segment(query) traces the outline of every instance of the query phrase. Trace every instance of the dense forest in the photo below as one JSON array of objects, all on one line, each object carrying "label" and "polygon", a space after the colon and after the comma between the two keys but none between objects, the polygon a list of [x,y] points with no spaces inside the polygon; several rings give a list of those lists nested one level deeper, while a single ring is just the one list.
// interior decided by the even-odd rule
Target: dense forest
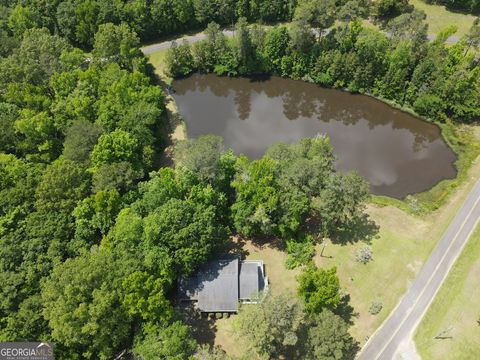
[{"label": "dense forest", "polygon": [[[102,24],[111,23],[115,24],[126,23],[144,41],[192,30],[201,30],[210,22],[233,26],[242,16],[250,22],[272,23],[291,21],[298,3],[312,3],[312,1],[284,0],[121,0],[111,1],[89,0],[55,0],[51,1],[31,0],[1,0],[0,5],[0,55],[4,55],[21,40],[23,34],[27,29],[43,27],[69,41],[72,45],[86,49],[92,49],[95,34]],[[318,2],[316,6],[333,5],[337,8],[339,18],[349,17],[354,13],[363,17],[370,15],[380,19],[398,15],[410,8],[407,0],[396,1],[386,0],[327,0]]]},{"label": "dense forest", "polygon": [[10,34],[19,40],[26,29],[37,27],[45,27],[52,33],[60,35],[76,46],[87,48],[93,46],[94,36],[101,24],[109,23],[118,24],[125,22],[137,33],[142,40],[152,39],[167,35],[195,29],[201,29],[208,23],[212,21],[222,24],[233,24],[239,16],[247,17],[251,21],[273,22],[290,20],[297,0],[118,0],[114,1],[86,0],[59,0],[49,1],[29,0],[0,1],[0,21],[2,33],[2,40]]},{"label": "dense forest", "polygon": [[476,21],[468,35],[452,46],[446,45],[446,39],[455,32],[455,28],[447,28],[433,41],[427,40],[427,26],[424,21],[424,14],[416,10],[404,13],[383,23],[386,32],[364,27],[359,21],[351,21],[333,29],[326,34],[321,32],[331,26],[335,19],[334,12],[324,11],[320,17],[312,13],[305,2],[296,8],[294,20],[289,27],[279,25],[268,31],[260,27],[249,27],[245,19],[240,19],[236,27],[236,34],[233,40],[227,39],[221,32],[218,25],[211,23],[207,29],[208,39],[194,44],[174,44],[167,55],[168,72],[174,77],[186,76],[194,71],[207,72],[230,76],[260,74],[268,73],[317,83],[325,86],[346,89],[353,92],[364,93],[392,101],[401,106],[412,108],[419,114],[437,121],[452,119],[461,122],[472,122],[480,118],[480,72],[479,59],[475,52],[480,44],[480,23]]},{"label": "dense forest", "polygon": [[[5,341],[40,340],[55,343],[55,357],[62,359],[108,359],[132,353],[139,359],[183,359],[192,356],[205,359],[219,350],[199,348],[172,303],[176,279],[193,271],[201,264],[227,251],[231,234],[255,237],[274,237],[301,243],[306,236],[305,221],[316,217],[316,226],[307,231],[327,235],[334,229],[346,227],[359,216],[368,197],[368,185],[356,174],[340,174],[335,172],[333,150],[327,138],[307,139],[296,145],[276,145],[261,160],[251,161],[223,148],[222,140],[211,136],[178,144],[175,153],[175,168],[160,168],[158,159],[163,151],[166,128],[165,96],[152,77],[146,60],[139,49],[140,39],[127,23],[99,25],[91,40],[90,54],[71,45],[79,42],[57,34],[47,27],[23,26],[15,19],[23,5],[14,7],[8,19],[4,36],[12,40],[0,60],[0,269],[2,300],[0,304],[0,340]],[[300,348],[311,356],[327,351],[352,356],[356,347],[344,320],[334,313],[340,299],[338,281],[334,272],[323,275],[324,270],[309,268],[304,277],[313,284],[302,295],[317,302],[317,310],[322,312],[315,321],[300,306],[299,332],[309,334]],[[322,326],[323,322],[332,323],[343,339],[326,350],[321,347],[323,336],[331,337]],[[296,342],[292,337],[279,348],[274,338],[268,354],[288,353]],[[326,300],[321,287],[329,285],[333,290]],[[264,321],[275,321],[267,316]]]},{"label": "dense forest", "polygon": [[[367,183],[355,173],[341,174],[335,171],[333,150],[327,137],[308,138],[295,145],[276,144],[259,160],[251,161],[224,148],[221,139],[213,136],[180,142],[175,148],[174,167],[159,167],[167,128],[165,97],[139,48],[140,41],[207,26],[208,40],[192,45],[174,45],[168,56],[170,73],[182,77],[196,70],[227,75],[271,73],[372,94],[413,106],[418,112],[430,117],[448,117],[468,122],[479,117],[479,66],[472,52],[480,43],[475,31],[452,48],[443,44],[450,30],[429,44],[421,14],[410,10],[406,1],[347,1],[229,0],[41,1],[0,1],[0,158],[0,341],[53,341],[57,359],[112,359],[122,354],[144,359],[226,358],[218,349],[199,348],[181,314],[173,305],[176,278],[190,274],[200,265],[228,251],[230,234],[256,238],[278,238],[300,255],[290,260],[297,265],[308,262],[314,242],[338,229],[347,228],[360,217],[369,195]],[[238,330],[255,328],[258,333],[245,334],[256,353],[273,359],[294,353],[302,358],[352,358],[357,348],[341,315],[343,297],[334,268],[327,270],[306,266],[299,280],[299,303],[292,304],[282,299],[268,298],[266,304],[238,316]],[[295,19],[290,27],[279,26],[269,30],[247,26],[247,21],[276,22]],[[371,16],[392,35],[364,28],[355,20]],[[213,21],[222,24],[238,23],[234,40],[226,39]],[[325,33],[337,18],[348,24]],[[267,332],[276,333],[260,344],[254,341]]]}]

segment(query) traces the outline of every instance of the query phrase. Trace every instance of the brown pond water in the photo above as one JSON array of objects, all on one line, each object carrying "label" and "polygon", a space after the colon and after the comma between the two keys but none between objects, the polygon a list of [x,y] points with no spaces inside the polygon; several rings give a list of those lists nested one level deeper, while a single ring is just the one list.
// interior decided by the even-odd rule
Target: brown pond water
[{"label": "brown pond water", "polygon": [[251,159],[260,158],[268,147],[277,142],[293,143],[302,138],[325,134],[329,136],[337,157],[337,168],[342,171],[355,170],[369,181],[373,193],[401,198],[409,194],[427,190],[443,179],[453,178],[457,175],[454,163],[456,156],[442,138],[438,127],[398,110],[370,97],[320,87],[314,84],[275,77],[260,79],[232,78],[198,74],[174,82],[174,96],[180,112],[187,124],[187,134],[193,138],[207,134],[217,134],[223,137],[226,145],[238,154],[243,153]]}]

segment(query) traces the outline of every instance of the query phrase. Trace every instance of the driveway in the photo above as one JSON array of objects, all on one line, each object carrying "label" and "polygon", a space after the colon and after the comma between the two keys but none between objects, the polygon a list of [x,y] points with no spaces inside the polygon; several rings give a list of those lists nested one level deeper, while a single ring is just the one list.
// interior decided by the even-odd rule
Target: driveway
[{"label": "driveway", "polygon": [[[162,50],[170,48],[171,44],[173,40],[168,40],[170,41],[165,41],[150,45],[142,47],[141,51],[146,55]],[[182,38],[174,39],[179,44],[184,40],[188,42],[188,43],[192,43],[203,40],[207,38],[206,34],[202,32],[191,36],[186,36]],[[233,37],[233,31],[229,30],[223,30],[223,33],[228,37]]]}]

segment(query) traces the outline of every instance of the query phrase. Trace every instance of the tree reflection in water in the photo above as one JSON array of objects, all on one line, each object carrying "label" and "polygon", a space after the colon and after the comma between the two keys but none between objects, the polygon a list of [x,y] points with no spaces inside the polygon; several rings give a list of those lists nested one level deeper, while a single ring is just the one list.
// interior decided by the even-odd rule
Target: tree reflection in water
[{"label": "tree reflection in water", "polygon": [[371,97],[323,88],[314,84],[275,77],[239,78],[218,77],[214,75],[196,75],[174,82],[175,97],[181,113],[186,120],[188,135],[194,138],[211,132],[225,137],[225,144],[238,153],[243,153],[253,159],[261,157],[269,146],[277,142],[293,143],[302,138],[323,134],[330,136],[338,159],[337,166],[340,170],[356,170],[370,182],[374,193],[399,197],[412,193],[426,190],[441,180],[454,177],[456,173],[454,165],[455,155],[442,139],[438,127],[395,109]]}]

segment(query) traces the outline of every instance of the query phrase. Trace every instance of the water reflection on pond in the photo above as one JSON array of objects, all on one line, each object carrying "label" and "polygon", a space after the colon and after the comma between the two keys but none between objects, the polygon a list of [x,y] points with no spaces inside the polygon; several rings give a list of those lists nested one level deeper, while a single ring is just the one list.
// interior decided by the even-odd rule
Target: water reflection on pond
[{"label": "water reflection on pond", "polygon": [[214,75],[197,75],[174,82],[175,98],[180,112],[186,121],[188,136],[195,138],[207,134],[221,135],[225,140],[225,145],[231,148],[238,154],[242,153],[253,159],[260,158],[269,146],[277,142],[293,143],[304,137],[312,137],[318,134],[327,134],[331,139],[337,158],[337,169],[342,170],[356,170],[370,182],[373,193],[402,198],[408,194],[426,190],[443,179],[455,177],[456,171],[454,165],[455,155],[441,137],[439,128],[367,96],[355,95],[332,89],[325,89],[313,84],[276,77],[256,79],[218,77]]}]

